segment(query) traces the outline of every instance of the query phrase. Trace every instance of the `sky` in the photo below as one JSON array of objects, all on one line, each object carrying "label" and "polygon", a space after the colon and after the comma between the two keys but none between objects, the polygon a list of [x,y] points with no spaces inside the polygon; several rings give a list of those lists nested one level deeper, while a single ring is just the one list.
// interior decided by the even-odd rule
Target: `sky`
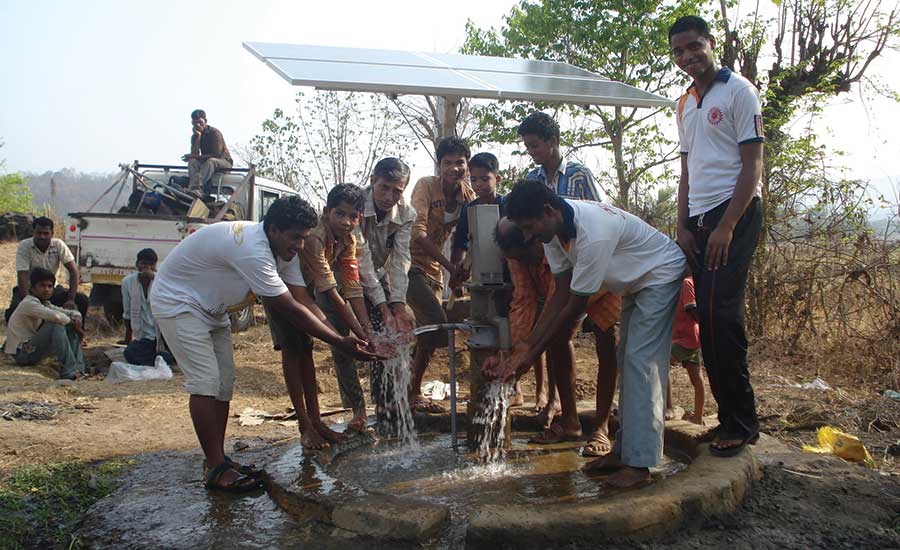
[{"label": "sky", "polygon": [[[463,43],[465,22],[469,18],[479,26],[498,26],[514,4],[513,0],[456,0],[452,3],[405,0],[386,2],[335,0],[327,2],[258,0],[250,1],[88,1],[0,0],[0,63],[5,83],[0,88],[0,160],[6,159],[4,170],[41,172],[69,167],[84,172],[114,172],[119,162],[176,163],[188,147],[190,110],[205,108],[210,124],[222,130],[228,143],[247,143],[276,107],[292,109],[295,89],[241,47],[244,40],[455,53]],[[852,168],[850,176],[877,180],[889,190],[888,178],[900,175],[896,161],[900,148],[900,104],[872,97],[863,102],[857,89],[834,100],[817,126],[825,143],[848,151],[843,161]],[[873,67],[893,89],[900,90],[900,73],[892,70],[900,60],[900,54],[894,52]],[[425,154],[417,155],[413,172],[430,171]]]}]

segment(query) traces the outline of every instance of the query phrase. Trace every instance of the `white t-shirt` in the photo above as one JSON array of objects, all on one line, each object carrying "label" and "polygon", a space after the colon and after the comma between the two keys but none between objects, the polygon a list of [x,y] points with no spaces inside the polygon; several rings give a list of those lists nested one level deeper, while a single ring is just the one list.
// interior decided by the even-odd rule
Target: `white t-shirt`
[{"label": "white t-shirt", "polygon": [[[33,238],[27,238],[18,243],[16,255],[16,271],[29,271],[37,267],[45,268],[57,275],[60,265],[64,265],[75,260],[74,256],[66,244],[61,239],[52,238],[46,251],[40,251],[34,243]],[[23,289],[26,293],[28,289]]]},{"label": "white t-shirt", "polygon": [[565,247],[557,236],[543,248],[554,276],[573,270],[570,292],[589,297],[602,289],[622,296],[634,293],[646,287],[669,283],[682,278],[686,264],[685,257],[676,243],[637,217],[619,209],[599,202],[563,199],[564,229],[573,237]]},{"label": "white t-shirt", "polygon": [[249,291],[260,297],[276,297],[289,291],[285,283],[295,286],[305,286],[297,257],[288,262],[274,258],[261,222],[218,222],[202,228],[177,245],[161,264],[152,286],[150,300],[154,318],[171,318],[187,312],[195,314],[213,327],[225,327],[229,325],[227,310],[247,301]]},{"label": "white t-shirt", "polygon": [[726,68],[722,68],[701,99],[693,83],[679,100],[676,118],[682,155],[687,155],[689,191],[688,195],[689,215],[694,216],[709,211],[732,197],[742,165],[740,154],[740,144],[765,141],[759,92],[748,80]]}]

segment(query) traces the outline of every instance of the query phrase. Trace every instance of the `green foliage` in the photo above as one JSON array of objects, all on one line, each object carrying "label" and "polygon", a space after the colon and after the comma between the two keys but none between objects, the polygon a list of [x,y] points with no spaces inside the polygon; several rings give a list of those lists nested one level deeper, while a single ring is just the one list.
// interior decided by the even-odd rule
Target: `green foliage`
[{"label": "green foliage", "polygon": [[113,491],[117,486],[116,478],[131,462],[111,461],[100,464],[88,464],[75,462],[26,466],[16,471],[0,482],[0,548],[82,548],[74,533],[82,517],[90,506]]},{"label": "green foliage", "polygon": [[32,194],[24,178],[20,174],[14,173],[10,174],[0,175],[0,212],[18,211],[21,212],[31,212],[34,208],[32,201]]},{"label": "green foliage", "polygon": [[[609,79],[619,81],[653,93],[670,95],[686,82],[675,69],[669,51],[667,33],[669,25],[680,15],[701,12],[702,2],[694,0],[673,4],[655,0],[546,0],[541,2],[522,1],[507,15],[502,29],[480,29],[470,22],[466,26],[467,37],[462,53],[568,62]],[[613,161],[595,172],[598,182],[617,205],[630,209],[654,199],[653,191],[675,183],[676,177],[670,162],[678,158],[676,144],[661,130],[658,111],[617,107],[585,107],[574,105],[550,105],[500,101],[478,109],[482,130],[475,139],[488,142],[512,143],[517,140],[516,125],[535,108],[548,110],[561,121],[561,142],[571,153],[585,147],[601,147]]]}]

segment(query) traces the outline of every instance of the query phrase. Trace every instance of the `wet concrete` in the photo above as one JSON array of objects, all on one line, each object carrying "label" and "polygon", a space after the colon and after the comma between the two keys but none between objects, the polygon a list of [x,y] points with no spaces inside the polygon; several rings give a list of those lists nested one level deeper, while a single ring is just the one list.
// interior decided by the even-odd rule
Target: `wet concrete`
[{"label": "wet concrete", "polygon": [[[251,441],[250,449],[232,455],[237,461],[267,465],[269,491],[242,497],[207,492],[203,485],[200,452],[170,452],[141,455],[120,488],[89,511],[78,536],[88,547],[126,549],[237,548],[424,548],[428,549],[520,547],[593,546],[623,537],[647,538],[670,532],[687,521],[732,512],[739,506],[758,470],[750,452],[729,461],[709,457],[692,426],[682,422],[682,428],[667,434],[667,442],[685,445],[684,454],[698,458],[684,473],[660,472],[655,485],[625,493],[605,492],[600,483],[577,470],[586,459],[577,456],[577,442],[546,447],[528,446],[517,436],[505,464],[477,465],[464,455],[453,455],[447,434],[424,439],[421,451],[397,450],[389,444],[305,455],[296,441],[274,447]],[[371,454],[382,455],[379,467]]]},{"label": "wet concrete", "polygon": [[[135,464],[124,474],[121,486],[115,492],[92,507],[86,515],[77,536],[88,548],[126,550],[150,550],[215,549],[219,550],[272,549],[285,550],[318,548],[340,550],[350,547],[378,550],[385,548],[410,549],[420,547],[377,540],[311,519],[305,520],[295,517],[282,508],[264,491],[241,497],[207,491],[204,487],[201,470],[202,456],[199,452],[170,452],[146,453],[134,458]],[[284,452],[289,445],[273,446],[251,441],[251,449],[230,456],[243,463],[264,464]]]},{"label": "wet concrete", "polygon": [[[580,468],[589,460],[580,456],[581,441],[541,446],[527,443],[528,434],[514,434],[511,447],[502,462],[483,464],[466,451],[465,445],[459,445],[459,453],[452,452],[449,435],[421,436],[422,447],[413,450],[400,448],[389,442],[378,444],[372,449],[358,449],[338,457],[325,469],[328,475],[371,492],[413,497],[454,507],[470,509],[479,505],[499,503],[539,505],[575,501],[586,498],[601,498],[615,493],[599,482],[599,477],[585,474]],[[658,480],[683,470],[687,465],[667,458],[663,466],[653,473]]]}]

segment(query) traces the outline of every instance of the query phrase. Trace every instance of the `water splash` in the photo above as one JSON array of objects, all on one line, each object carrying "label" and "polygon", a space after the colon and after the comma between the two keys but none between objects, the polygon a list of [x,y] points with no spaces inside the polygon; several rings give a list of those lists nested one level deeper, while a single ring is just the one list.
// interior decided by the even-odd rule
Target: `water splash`
[{"label": "water splash", "polygon": [[482,401],[472,420],[473,424],[483,426],[476,431],[479,435],[476,441],[477,446],[473,451],[477,459],[487,463],[491,463],[501,460],[505,453],[504,446],[506,419],[509,406],[509,398],[512,388],[512,383],[493,381],[482,388]]},{"label": "water splash", "polygon": [[411,448],[418,448],[418,441],[408,395],[408,390],[411,379],[411,361],[413,344],[405,336],[389,331],[375,334],[377,339],[376,345],[379,350],[387,350],[394,356],[373,365],[373,377],[377,383],[373,390],[375,403],[378,410],[378,430],[383,435],[397,438],[402,447]]}]

